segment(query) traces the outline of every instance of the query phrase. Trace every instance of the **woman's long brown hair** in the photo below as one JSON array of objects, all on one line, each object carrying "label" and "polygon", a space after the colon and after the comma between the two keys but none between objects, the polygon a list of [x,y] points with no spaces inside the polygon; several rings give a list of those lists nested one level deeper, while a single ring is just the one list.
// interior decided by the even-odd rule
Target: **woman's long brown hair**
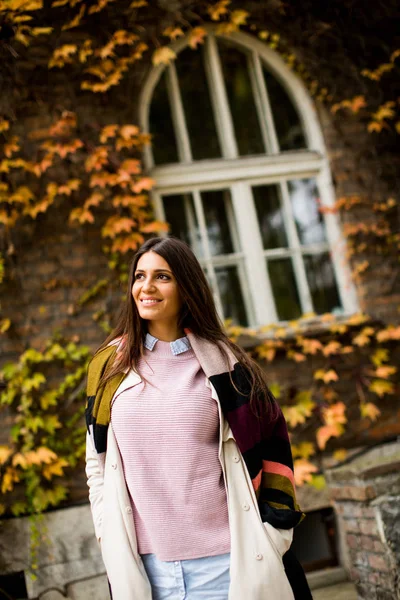
[{"label": "woman's long brown hair", "polygon": [[131,368],[138,371],[138,364],[143,352],[147,328],[146,321],[140,317],[132,296],[132,289],[139,259],[147,252],[155,252],[167,262],[176,279],[182,302],[182,306],[178,325],[181,330],[188,328],[196,335],[218,345],[225,354],[228,365],[228,355],[224,349],[224,345],[230,349],[244,369],[249,387],[251,404],[257,414],[274,407],[274,399],[268,387],[265,373],[257,363],[241,348],[235,344],[227,337],[217,313],[211,290],[200,264],[189,246],[179,239],[172,237],[154,237],[145,242],[135,254],[130,267],[126,300],[122,308],[115,328],[97,351],[103,350],[109,343],[120,338],[124,340],[118,352],[118,358],[104,376],[102,382],[103,384],[116,374]]}]

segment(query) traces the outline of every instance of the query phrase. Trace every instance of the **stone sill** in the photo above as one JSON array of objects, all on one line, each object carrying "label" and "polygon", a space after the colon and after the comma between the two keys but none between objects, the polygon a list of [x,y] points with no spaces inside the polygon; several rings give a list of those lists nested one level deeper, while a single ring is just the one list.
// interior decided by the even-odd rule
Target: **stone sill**
[{"label": "stone sill", "polygon": [[[243,332],[238,337],[237,344],[246,350],[249,350],[269,340],[294,340],[298,335],[315,336],[319,336],[329,332],[331,326],[336,325],[346,325],[356,313],[350,313],[339,315],[334,315],[331,321],[322,321],[320,317],[311,317],[298,320],[298,327],[291,326],[289,321],[282,322],[257,328],[246,328],[256,333],[247,335],[245,327]],[[275,333],[278,329],[281,332],[286,331],[283,335],[276,336]],[[271,327],[268,331],[261,331],[263,328]],[[364,324],[372,322],[366,320]]]}]

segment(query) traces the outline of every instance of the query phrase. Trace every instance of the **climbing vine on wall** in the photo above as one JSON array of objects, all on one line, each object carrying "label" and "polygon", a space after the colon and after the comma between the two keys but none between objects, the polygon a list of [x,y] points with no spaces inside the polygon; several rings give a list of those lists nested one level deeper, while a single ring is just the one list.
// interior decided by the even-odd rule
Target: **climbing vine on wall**
[{"label": "climbing vine on wall", "polygon": [[[103,99],[105,103],[127,78],[137,63],[145,58],[155,65],[166,65],[177,58],[172,43],[185,35],[194,52],[203,44],[212,23],[217,34],[229,35],[243,27],[280,53],[289,66],[302,78],[313,96],[337,114],[363,120],[370,135],[400,134],[399,99],[386,96],[371,102],[367,91],[397,69],[400,51],[393,47],[385,63],[361,70],[360,77],[365,83],[359,93],[349,98],[339,97],[313,76],[285,42],[279,32],[260,23],[242,5],[225,0],[214,2],[185,2],[181,8],[169,8],[166,2],[99,0],[56,0],[49,4],[38,0],[0,0],[0,55],[13,61],[16,69],[27,48],[40,47],[46,56],[49,78],[66,72],[79,93]],[[81,117],[78,104],[75,111],[56,106],[45,127],[21,132],[16,111],[0,114],[0,224],[1,232],[0,283],[7,280],[7,269],[15,252],[14,235],[24,224],[67,205],[70,227],[98,227],[110,269],[110,279],[100,279],[76,302],[72,315],[117,281],[126,281],[126,261],[148,235],[168,230],[167,224],[155,221],[148,195],[155,183],[142,169],[141,154],[152,139],[131,122],[122,122],[117,117],[111,122],[89,124]],[[253,333],[227,324],[228,333],[235,339],[242,333],[259,336],[254,355],[267,365],[284,358],[310,370],[311,384],[293,391],[282,382],[271,382],[273,390],[283,407],[291,432],[302,432],[308,439],[293,446],[297,482],[321,485],[315,458],[333,440],[340,439],[346,432],[349,408],[341,385],[344,372],[351,366],[352,378],[348,383],[357,399],[359,418],[368,425],[380,417],[380,401],[399,392],[395,349],[400,337],[399,325],[383,325],[363,314],[341,323],[328,314],[317,319],[323,333],[310,334],[310,315],[286,327],[270,326]],[[11,425],[10,443],[0,446],[0,509],[13,515],[38,513],[65,500],[68,493],[68,474],[82,458],[84,439],[82,420],[84,375],[90,351],[77,340],[68,340],[62,333],[39,351],[28,348],[15,363],[5,365],[1,373],[5,388],[0,397],[0,404]],[[366,249],[398,266],[400,244],[398,199],[390,197],[371,205],[367,197],[352,196],[339,199],[330,210],[342,214],[354,279],[359,284],[372,266],[365,256]],[[11,318],[0,311],[0,335],[8,335],[12,326]],[[106,332],[111,322],[105,310],[92,315]],[[361,222],[350,216],[362,207],[365,215]],[[276,1],[275,9],[284,16],[286,6]],[[345,451],[340,448],[337,458],[343,457]]]}]

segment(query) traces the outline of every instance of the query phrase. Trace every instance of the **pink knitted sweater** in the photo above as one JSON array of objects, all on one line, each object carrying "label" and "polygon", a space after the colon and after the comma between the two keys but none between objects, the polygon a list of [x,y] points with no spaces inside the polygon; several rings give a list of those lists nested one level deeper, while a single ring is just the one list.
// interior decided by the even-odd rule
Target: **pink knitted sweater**
[{"label": "pink knitted sweater", "polygon": [[189,559],[222,554],[230,551],[230,540],[227,501],[222,471],[218,456],[219,434],[218,408],[209,388],[205,385],[206,378],[191,348],[174,355],[169,342],[156,341],[153,350],[146,350],[139,366],[140,373],[147,381],[114,395],[111,416],[111,422],[122,458],[126,482],[131,497],[139,554],[155,553],[160,560],[167,561]]}]

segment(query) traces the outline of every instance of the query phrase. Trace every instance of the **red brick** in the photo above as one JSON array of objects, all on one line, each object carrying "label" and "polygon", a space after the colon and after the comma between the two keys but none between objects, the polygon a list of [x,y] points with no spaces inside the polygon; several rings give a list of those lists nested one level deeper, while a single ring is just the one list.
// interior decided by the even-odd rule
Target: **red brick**
[{"label": "red brick", "polygon": [[354,567],[353,566],[350,570],[350,576],[351,580],[355,582],[360,581],[361,577],[360,575],[360,571]]},{"label": "red brick", "polygon": [[370,554],[368,557],[368,561],[371,568],[377,571],[382,571],[387,572],[391,570],[390,567],[388,560],[384,560],[386,559],[381,555],[374,554]]},{"label": "red brick", "polygon": [[358,520],[354,519],[343,519],[343,524],[347,532],[353,532],[360,533],[360,524]]},{"label": "red brick", "polygon": [[368,537],[368,536],[363,535],[360,537],[360,541],[362,549],[367,550],[374,550],[374,540],[372,537]]},{"label": "red brick", "polygon": [[369,536],[377,536],[379,535],[376,522],[375,520],[364,520],[364,519],[360,521],[360,527],[362,534]]},{"label": "red brick", "polygon": [[372,486],[342,486],[344,487],[331,488],[330,493],[332,499],[336,500],[344,500],[349,499],[357,501],[364,501],[372,499],[376,497],[376,489]]},{"label": "red brick", "polygon": [[382,542],[377,540],[374,540],[374,550],[377,554],[378,553],[384,554],[386,551],[386,549]]},{"label": "red brick", "polygon": [[360,541],[358,537],[354,535],[350,534],[347,534],[346,539],[347,545],[352,549],[358,548],[360,545]]}]

